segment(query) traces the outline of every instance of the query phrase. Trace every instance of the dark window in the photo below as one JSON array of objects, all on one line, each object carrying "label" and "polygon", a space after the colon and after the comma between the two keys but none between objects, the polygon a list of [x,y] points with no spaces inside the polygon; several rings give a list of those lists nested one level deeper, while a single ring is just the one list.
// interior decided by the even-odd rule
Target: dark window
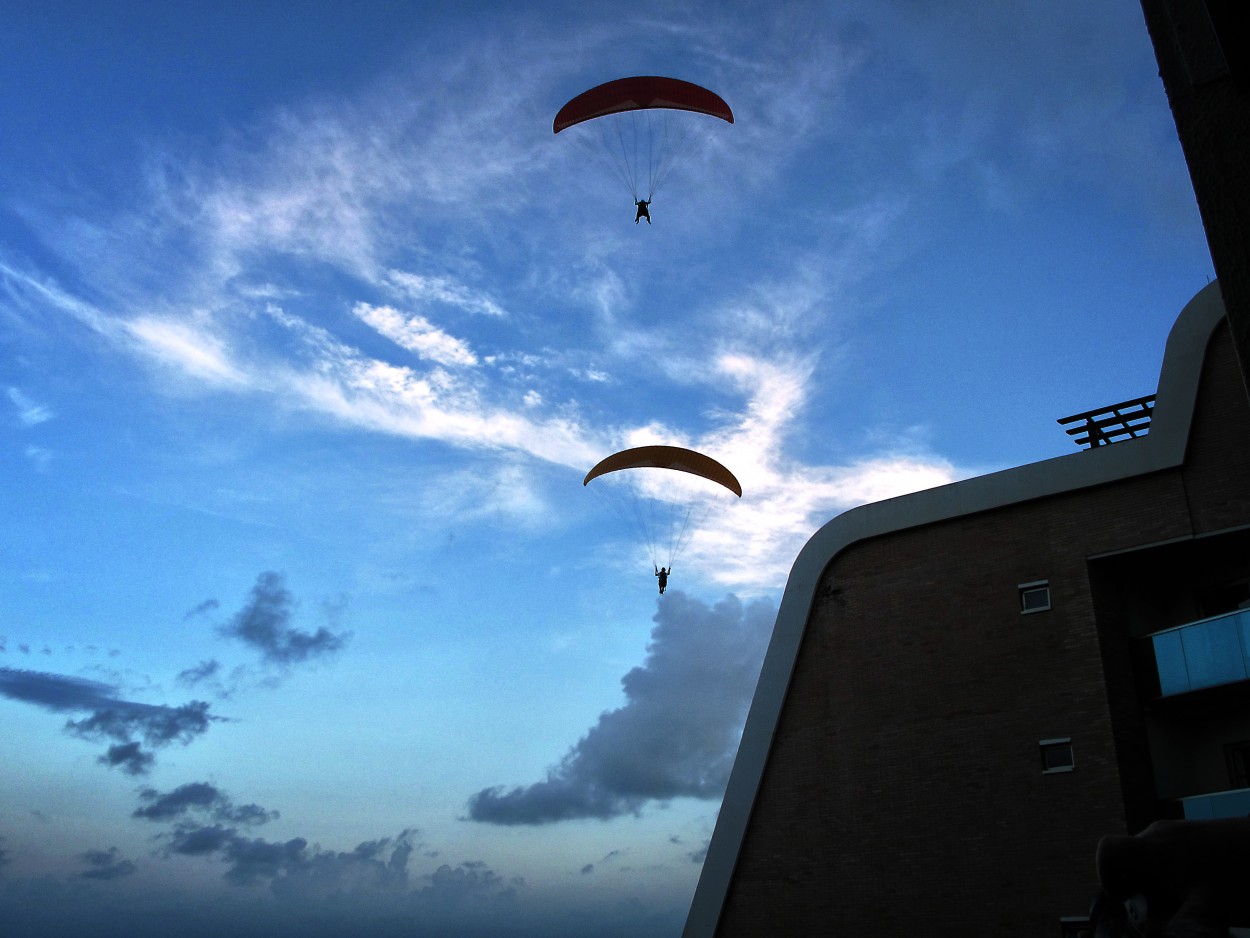
[{"label": "dark window", "polygon": [[1039,745],[1043,772],[1047,773],[1072,771],[1074,767],[1074,756],[1070,738],[1058,738],[1039,741]]},{"label": "dark window", "polygon": [[1250,788],[1250,740],[1227,744],[1224,748],[1229,777],[1230,789]]},{"label": "dark window", "polygon": [[1204,619],[1245,608],[1250,601],[1250,582],[1242,581],[1211,588],[1200,592],[1197,596],[1200,616]]},{"label": "dark window", "polygon": [[1021,613],[1024,614],[1049,610],[1052,606],[1048,581],[1039,581],[1018,585]]}]

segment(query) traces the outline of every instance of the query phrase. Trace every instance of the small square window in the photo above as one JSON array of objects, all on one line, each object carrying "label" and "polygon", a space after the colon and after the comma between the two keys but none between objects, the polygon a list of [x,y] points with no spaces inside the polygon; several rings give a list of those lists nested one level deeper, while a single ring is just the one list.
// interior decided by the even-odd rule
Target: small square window
[{"label": "small square window", "polygon": [[1021,613],[1026,614],[1050,610],[1052,606],[1048,581],[1036,581],[1018,585]]},{"label": "small square window", "polygon": [[1056,738],[1052,739],[1039,740],[1039,745],[1043,774],[1074,771],[1074,755],[1070,738]]}]

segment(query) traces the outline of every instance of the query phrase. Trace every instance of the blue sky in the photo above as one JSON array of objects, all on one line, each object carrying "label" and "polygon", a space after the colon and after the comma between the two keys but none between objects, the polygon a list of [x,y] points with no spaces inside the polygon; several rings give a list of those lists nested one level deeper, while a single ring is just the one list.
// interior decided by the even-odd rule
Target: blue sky
[{"label": "blue sky", "polygon": [[[0,914],[22,934],[181,934],[677,935],[685,917],[787,570],[805,540],[826,520],[857,504],[1071,451],[1056,417],[1153,392],[1167,330],[1183,304],[1214,275],[1139,6],[1134,2],[864,3],[311,4],[11,3],[0,8],[0,771]],[[631,196],[604,166],[550,127],[556,109],[581,89],[626,74],[676,75],[718,90],[738,120],[713,126],[652,201],[653,225],[635,225]],[[650,441],[696,447],[730,466],[745,490],[700,523],[661,598],[639,535],[580,479],[606,453]]]}]

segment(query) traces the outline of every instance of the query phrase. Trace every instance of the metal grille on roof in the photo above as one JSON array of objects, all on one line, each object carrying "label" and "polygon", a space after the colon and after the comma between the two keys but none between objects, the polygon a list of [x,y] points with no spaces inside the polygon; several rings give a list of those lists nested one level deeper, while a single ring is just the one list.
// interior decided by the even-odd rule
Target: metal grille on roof
[{"label": "metal grille on roof", "polygon": [[1058,419],[1058,424],[1065,425],[1065,432],[1074,438],[1074,442],[1079,446],[1095,447],[1148,434],[1156,395],[1154,394]]}]

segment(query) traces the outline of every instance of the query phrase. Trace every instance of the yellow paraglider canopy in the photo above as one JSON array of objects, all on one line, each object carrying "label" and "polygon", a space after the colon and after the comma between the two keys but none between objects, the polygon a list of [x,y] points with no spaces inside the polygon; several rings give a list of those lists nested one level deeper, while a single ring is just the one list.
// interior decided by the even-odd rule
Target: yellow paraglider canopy
[{"label": "yellow paraglider canopy", "polygon": [[709,480],[725,487],[738,496],[742,497],[742,488],[735,476],[722,464],[711,457],[686,448],[667,445],[649,445],[624,450],[608,456],[591,469],[584,478],[583,486],[601,475],[620,470],[635,468],[662,468],[686,472]]},{"label": "yellow paraglider canopy", "polygon": [[[649,445],[624,450],[605,457],[585,475],[583,486],[602,476],[609,476],[592,488],[625,522],[635,529],[648,550],[657,573],[671,573],[674,559],[683,551],[693,532],[704,523],[719,504],[730,501],[726,491],[741,499],[743,489],[734,474],[714,458],[686,448],[666,445]],[[666,475],[671,470],[700,478],[686,481]]]}]

